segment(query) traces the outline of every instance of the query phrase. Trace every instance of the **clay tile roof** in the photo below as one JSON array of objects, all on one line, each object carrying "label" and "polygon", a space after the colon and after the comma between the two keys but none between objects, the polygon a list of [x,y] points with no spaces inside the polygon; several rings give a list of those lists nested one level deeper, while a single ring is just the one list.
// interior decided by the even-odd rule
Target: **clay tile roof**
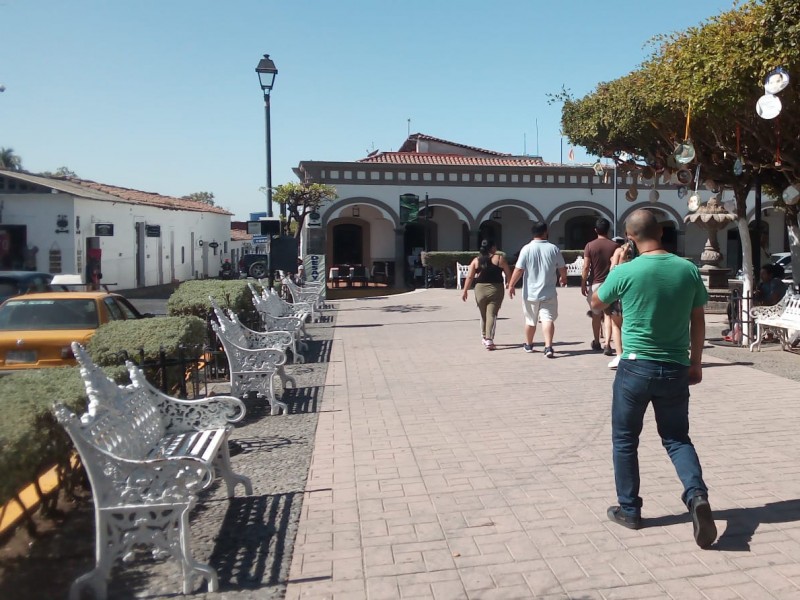
[{"label": "clay tile roof", "polygon": [[66,180],[83,188],[100,191],[133,203],[154,206],[167,209],[195,211],[231,215],[231,213],[223,208],[192,200],[167,196],[155,193],[114,186],[83,179],[70,177]]},{"label": "clay tile roof", "polygon": [[480,148],[459,143],[419,133],[415,133],[410,135],[400,148],[398,152],[414,152],[416,149],[416,142],[419,140],[431,141],[471,150],[486,154],[501,156],[510,156],[509,154]]},{"label": "clay tile roof", "polygon": [[238,229],[231,229],[231,241],[250,241],[253,236],[245,231]]},{"label": "clay tile roof", "polygon": [[403,164],[426,165],[471,166],[541,166],[545,165],[540,157],[532,156],[522,156],[502,155],[482,157],[457,155],[453,154],[439,154],[408,152],[382,152],[357,161],[361,163]]}]

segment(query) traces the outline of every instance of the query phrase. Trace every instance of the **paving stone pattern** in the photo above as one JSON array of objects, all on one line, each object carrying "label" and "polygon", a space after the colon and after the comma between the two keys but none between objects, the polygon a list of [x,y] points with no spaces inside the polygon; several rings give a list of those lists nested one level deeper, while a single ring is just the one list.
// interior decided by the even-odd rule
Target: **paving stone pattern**
[{"label": "paving stone pattern", "polygon": [[650,410],[639,447],[645,528],[634,532],[607,521],[606,508],[615,501],[610,442],[610,401],[613,372],[607,369],[608,357],[590,350],[590,326],[585,301],[576,288],[561,290],[554,359],[544,358],[540,336],[534,354],[523,353],[520,300],[504,302],[493,353],[481,346],[476,306],[451,290],[427,290],[399,297],[340,301],[332,353],[286,598],[435,598],[655,599],[800,598],[800,417],[797,381],[749,367],[760,358],[740,349],[736,364],[708,355],[702,384],[692,388],[692,435],[702,462],[721,539],[711,549],[702,551],[693,542],[691,521],[680,500],[681,486],[658,437]]}]

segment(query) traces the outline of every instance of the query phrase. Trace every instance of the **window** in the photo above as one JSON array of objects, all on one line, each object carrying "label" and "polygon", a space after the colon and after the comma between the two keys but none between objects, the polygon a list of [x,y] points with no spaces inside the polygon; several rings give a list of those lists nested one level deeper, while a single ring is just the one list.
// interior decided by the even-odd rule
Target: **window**
[{"label": "window", "polygon": [[117,305],[112,297],[107,297],[103,300],[107,310],[108,310],[111,320],[124,320],[124,316],[121,310]]}]

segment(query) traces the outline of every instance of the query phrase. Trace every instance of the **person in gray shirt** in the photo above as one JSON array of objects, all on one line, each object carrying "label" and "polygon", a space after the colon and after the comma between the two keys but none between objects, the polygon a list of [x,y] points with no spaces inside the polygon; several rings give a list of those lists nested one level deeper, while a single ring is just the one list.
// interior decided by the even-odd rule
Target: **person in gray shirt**
[{"label": "person in gray shirt", "polygon": [[567,284],[567,271],[565,261],[558,247],[548,241],[548,228],[546,223],[538,222],[532,228],[533,240],[522,248],[508,285],[509,297],[513,299],[517,282],[522,278],[523,310],[525,318],[525,342],[522,348],[528,353],[533,352],[533,340],[538,322],[541,321],[544,340],[544,355],[548,358],[554,358],[553,341],[555,328],[554,323],[558,315],[558,304],[556,286],[557,281],[564,288]]}]

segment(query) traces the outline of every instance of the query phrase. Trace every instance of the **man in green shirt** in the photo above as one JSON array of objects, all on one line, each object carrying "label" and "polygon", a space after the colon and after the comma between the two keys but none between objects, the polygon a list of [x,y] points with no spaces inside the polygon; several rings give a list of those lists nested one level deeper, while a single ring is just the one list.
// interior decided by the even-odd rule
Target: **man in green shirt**
[{"label": "man in green shirt", "polygon": [[716,530],[698,457],[689,436],[689,386],[702,381],[701,359],[705,335],[704,307],[709,297],[697,268],[690,262],[667,252],[661,247],[661,230],[653,212],[637,209],[626,221],[626,233],[637,249],[637,258],[615,268],[592,298],[592,308],[601,310],[619,298],[622,304],[624,349],[613,385],[612,420],[613,457],[618,504],[607,509],[611,521],[632,529],[640,529],[642,500],[639,494],[640,481],[638,459],[638,445],[647,406],[652,402],[659,434],[684,488],[682,499],[692,516],[695,541],[702,549],[710,546],[716,539]]}]

